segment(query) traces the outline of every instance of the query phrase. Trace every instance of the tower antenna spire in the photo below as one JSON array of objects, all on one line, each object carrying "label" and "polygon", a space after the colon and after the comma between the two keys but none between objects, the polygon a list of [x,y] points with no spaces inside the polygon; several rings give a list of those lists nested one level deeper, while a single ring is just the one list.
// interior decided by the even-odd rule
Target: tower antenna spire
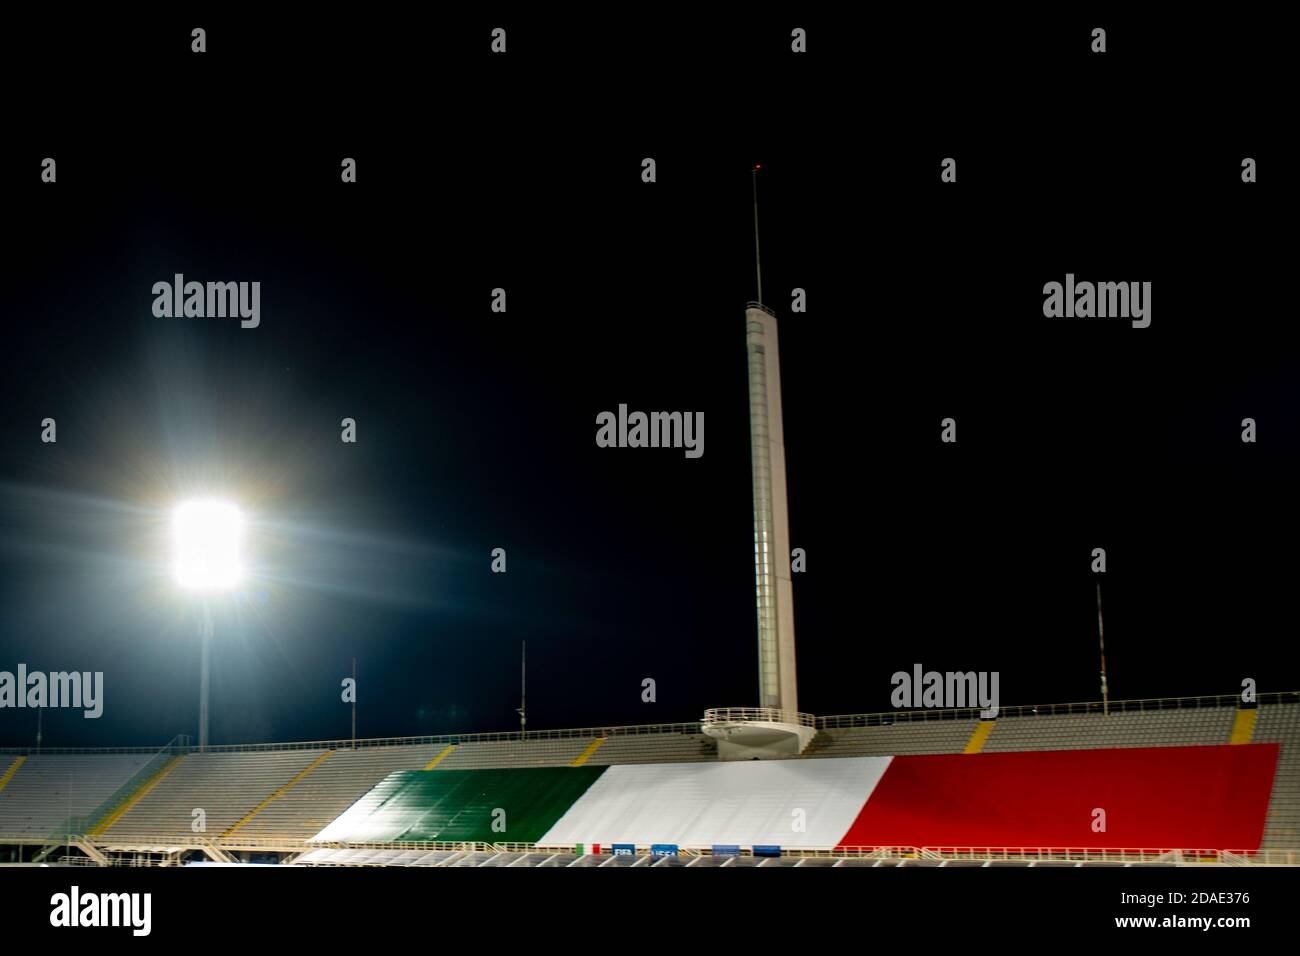
[{"label": "tower antenna spire", "polygon": [[755,164],[752,169],[754,222],[755,256],[757,287],[757,301],[762,305],[762,294],[761,261],[759,241],[759,225],[757,191],[757,171],[761,168],[761,164]]}]

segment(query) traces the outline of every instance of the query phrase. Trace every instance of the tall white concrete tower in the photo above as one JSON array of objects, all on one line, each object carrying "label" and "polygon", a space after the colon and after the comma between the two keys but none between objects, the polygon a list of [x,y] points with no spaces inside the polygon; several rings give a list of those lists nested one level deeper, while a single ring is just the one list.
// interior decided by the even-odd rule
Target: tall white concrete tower
[{"label": "tall white concrete tower", "polygon": [[763,304],[757,204],[757,166],[753,167],[755,256],[758,298],[746,306],[746,327],[750,419],[756,599],[758,634],[759,706],[748,708],[719,708],[706,711],[702,731],[718,740],[720,759],[746,759],[787,756],[801,752],[816,732],[812,717],[798,713],[791,564],[777,321],[775,314]]},{"label": "tall white concrete tower", "polygon": [[750,302],[746,309],[755,560],[760,706],[792,714],[798,711],[791,569],[777,321],[775,315],[759,302]]}]

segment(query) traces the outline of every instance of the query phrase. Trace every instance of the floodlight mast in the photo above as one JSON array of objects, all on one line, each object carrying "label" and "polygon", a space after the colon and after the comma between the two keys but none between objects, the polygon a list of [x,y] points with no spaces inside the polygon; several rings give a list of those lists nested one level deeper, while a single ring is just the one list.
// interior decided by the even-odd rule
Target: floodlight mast
[{"label": "floodlight mast", "polygon": [[209,705],[210,683],[210,648],[213,632],[212,608],[206,598],[203,602],[203,617],[201,643],[201,673],[199,727],[199,752],[206,752],[209,740]]},{"label": "floodlight mast", "polygon": [[214,625],[213,594],[235,588],[244,575],[239,558],[239,545],[243,527],[243,517],[233,504],[214,500],[197,500],[179,504],[173,515],[176,578],[181,587],[189,591],[202,592],[201,652],[198,751],[205,752],[209,745],[210,689],[210,662]]}]

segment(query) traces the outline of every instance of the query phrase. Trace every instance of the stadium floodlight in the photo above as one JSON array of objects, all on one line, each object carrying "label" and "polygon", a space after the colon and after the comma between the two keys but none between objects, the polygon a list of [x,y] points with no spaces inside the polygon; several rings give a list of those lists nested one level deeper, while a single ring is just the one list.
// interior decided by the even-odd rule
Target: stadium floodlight
[{"label": "stadium floodlight", "polygon": [[240,553],[243,535],[244,521],[240,510],[231,503],[213,499],[187,501],[178,506],[173,514],[174,575],[181,588],[193,591],[225,591],[237,586],[244,576]]},{"label": "stadium floodlight", "polygon": [[[182,503],[175,508],[172,518],[173,550],[173,571],[176,581],[183,589],[208,595],[229,590],[239,585],[244,577],[241,550],[244,528],[244,518],[239,508],[228,502],[216,499],[197,499]],[[208,745],[210,666],[210,648],[214,626],[210,601],[204,600],[201,645],[201,675],[199,713],[199,751],[206,751]]]}]

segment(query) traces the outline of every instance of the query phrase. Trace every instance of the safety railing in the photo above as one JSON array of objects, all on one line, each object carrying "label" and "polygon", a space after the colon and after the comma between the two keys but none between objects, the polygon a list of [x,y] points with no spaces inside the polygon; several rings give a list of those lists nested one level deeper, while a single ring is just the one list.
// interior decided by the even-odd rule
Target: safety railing
[{"label": "safety railing", "polygon": [[[835,848],[780,848],[782,858],[855,859],[926,863],[1104,863],[1173,865],[1300,866],[1300,849],[1238,850],[1074,847],[843,846]],[[160,843],[107,841],[95,845],[117,865],[163,865],[177,854],[207,846],[224,850],[268,850],[294,855],[313,850],[399,851],[494,854],[573,855],[578,847],[570,845],[538,846],[526,843],[380,841],[372,842],[330,842],[295,844],[269,839],[195,840],[164,841]],[[676,855],[687,857],[709,857],[712,849],[705,847],[680,847]],[[640,844],[633,856],[653,856],[650,846]],[[752,858],[753,848],[745,847],[728,854]],[[70,856],[69,863],[81,859]],[[611,856],[606,848],[602,856]]]},{"label": "safety railing", "polygon": [[[680,723],[605,726],[544,730],[457,733],[425,736],[319,740],[313,741],[209,745],[207,753],[261,752],[295,750],[337,750],[365,748],[483,742],[527,742],[584,738],[700,733],[700,721]],[[884,726],[898,723],[979,719],[981,707],[889,711],[816,717],[806,714],[792,715],[800,725],[826,729]],[[1109,701],[1109,714],[1204,708],[1241,707],[1239,694],[1208,696]],[[1025,705],[1000,705],[998,719],[1035,717],[1071,714],[1103,714],[1102,701]],[[41,748],[39,754],[156,754],[156,747],[95,747]],[[1256,698],[1259,707],[1300,703],[1300,691],[1262,693]],[[763,708],[715,708],[707,714],[761,712],[784,713]],[[0,747],[0,754],[37,754],[32,747]]]},{"label": "safety railing", "polygon": [[814,715],[769,708],[740,707],[742,708],[714,708],[706,710],[702,722],[705,725],[758,722],[788,724],[809,727],[817,727],[817,719]]},{"label": "safety railing", "polygon": [[[357,739],[354,743],[357,749],[400,746],[439,745],[490,742],[526,743],[543,741],[657,734],[692,734],[700,732],[697,722],[671,724],[576,728],[553,730],[531,730],[522,735],[517,731],[449,734],[428,736]],[[295,750],[344,750],[353,748],[353,740],[345,739],[286,743],[208,745],[207,753],[226,753]]]},{"label": "safety railing", "polygon": [[[834,729],[892,725],[904,723],[980,719],[981,707],[890,711],[870,713],[822,716],[816,719],[818,729]],[[1108,703],[1109,714],[1138,713],[1205,708],[1239,708],[1242,703],[1240,695],[1141,699],[1112,701]],[[997,719],[1068,715],[1103,715],[1105,708],[1101,701],[1050,704],[1000,705]],[[1300,703],[1300,691],[1259,693],[1256,701],[1257,707],[1285,703]]]},{"label": "safety railing", "polygon": [[[59,747],[0,747],[0,754],[36,756],[55,755],[151,755],[157,753],[159,748],[156,744],[146,746],[118,746],[96,747],[89,746]],[[191,745],[191,738],[187,735],[177,735],[172,741],[183,740],[187,750]]]},{"label": "safety railing", "polygon": [[[522,742],[650,735],[698,734],[699,722],[679,723],[531,730],[524,733],[512,731],[461,733],[404,737],[366,738],[354,741],[349,738],[308,741],[208,745],[205,753],[233,753],[310,750],[343,750],[403,746],[440,745],[485,742]],[[154,754],[157,747],[101,748],[42,748],[40,754]],[[35,748],[0,748],[0,754],[35,754]]]}]

